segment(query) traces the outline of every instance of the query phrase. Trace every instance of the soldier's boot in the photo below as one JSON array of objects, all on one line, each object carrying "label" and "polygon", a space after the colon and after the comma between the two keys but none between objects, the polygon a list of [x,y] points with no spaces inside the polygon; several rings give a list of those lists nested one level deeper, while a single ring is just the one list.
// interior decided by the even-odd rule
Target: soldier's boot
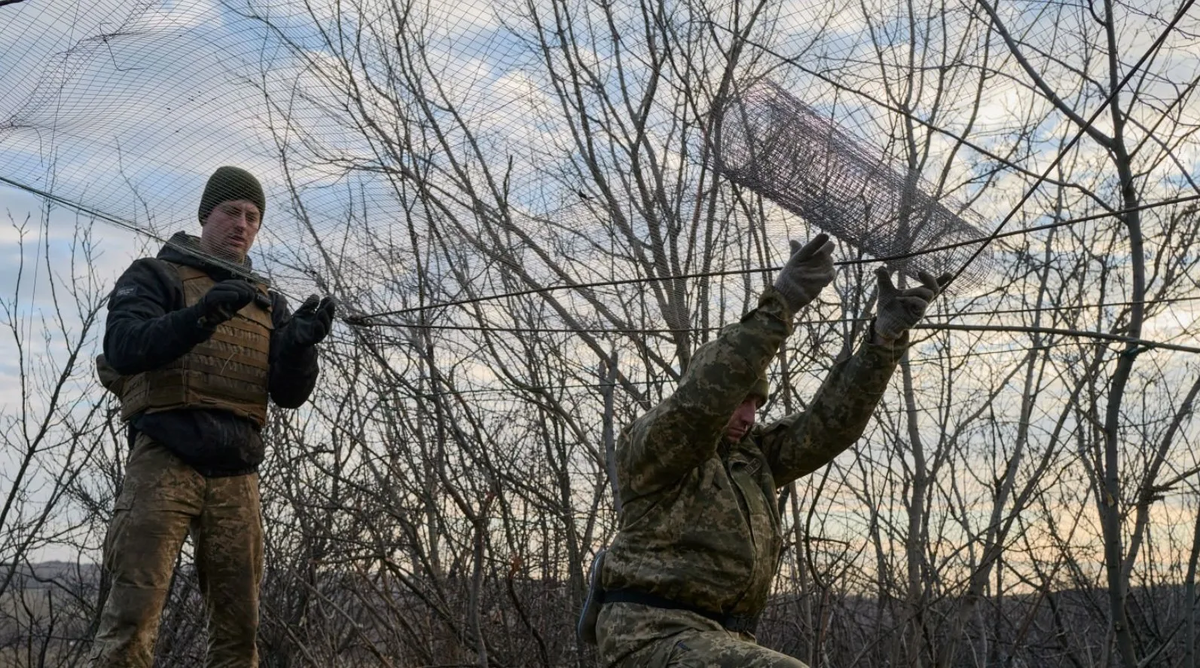
[{"label": "soldier's boot", "polygon": [[206,664],[209,668],[255,668],[258,664],[256,639],[259,622],[259,590],[263,569],[263,539],[257,474],[209,479],[204,509],[193,525],[197,572],[208,618],[208,648]]},{"label": "soldier's boot", "polygon": [[193,518],[199,514],[204,485],[203,477],[182,463],[164,448],[142,435],[137,439],[127,465],[125,478],[105,540],[103,556],[105,570],[111,581],[91,655],[92,668],[151,668],[160,616],[170,585],[174,565]]}]

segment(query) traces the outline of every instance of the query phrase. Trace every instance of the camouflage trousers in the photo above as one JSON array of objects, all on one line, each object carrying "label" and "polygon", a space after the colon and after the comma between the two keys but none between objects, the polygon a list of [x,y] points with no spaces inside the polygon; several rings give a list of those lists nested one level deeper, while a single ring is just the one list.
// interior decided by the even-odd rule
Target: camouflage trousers
[{"label": "camouflage trousers", "polygon": [[670,610],[623,602],[605,604],[601,611],[597,624],[600,665],[606,668],[808,668],[802,661],[757,645],[751,634],[731,632],[716,622],[697,614],[681,610]]},{"label": "camouflage trousers", "polygon": [[263,542],[257,474],[220,478],[205,478],[166,449],[142,434],[137,437],[126,470],[126,476],[104,544],[104,568],[112,581],[91,655],[92,668],[148,668],[152,665],[160,615],[169,589],[174,566],[186,536],[190,533],[194,542],[196,571],[205,604],[208,627],[207,667],[214,668],[252,668],[257,666],[258,592],[262,576]]}]

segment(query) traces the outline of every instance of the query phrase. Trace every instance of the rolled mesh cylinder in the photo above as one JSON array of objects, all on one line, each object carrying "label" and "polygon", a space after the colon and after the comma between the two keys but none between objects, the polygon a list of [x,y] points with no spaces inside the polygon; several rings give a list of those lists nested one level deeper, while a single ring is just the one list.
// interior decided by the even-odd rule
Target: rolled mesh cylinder
[{"label": "rolled mesh cylinder", "polygon": [[[814,226],[884,262],[889,268],[915,278],[920,270],[936,275],[956,272],[966,263],[982,242],[934,251],[929,250],[984,238],[981,228],[963,219],[970,213],[957,214],[928,195],[917,173],[894,168],[879,151],[870,150],[776,84],[762,81],[739,88],[718,103],[714,120],[713,153],[716,168],[734,182],[757,193],[800,216]],[[960,289],[978,285],[990,270],[991,256],[984,251],[964,269],[954,284]]]}]

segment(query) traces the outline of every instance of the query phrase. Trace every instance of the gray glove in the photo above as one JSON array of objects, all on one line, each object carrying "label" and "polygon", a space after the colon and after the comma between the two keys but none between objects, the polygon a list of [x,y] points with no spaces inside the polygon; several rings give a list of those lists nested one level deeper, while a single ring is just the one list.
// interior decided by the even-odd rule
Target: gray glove
[{"label": "gray glove", "polygon": [[918,323],[923,316],[929,304],[951,280],[952,275],[948,273],[944,274],[936,279],[926,272],[917,272],[921,286],[900,290],[895,287],[886,268],[882,267],[875,270],[878,281],[878,303],[875,332],[885,343],[891,343],[898,339],[909,329]]},{"label": "gray glove", "polygon": [[781,270],[774,283],[775,289],[781,293],[789,309],[794,313],[810,303],[818,296],[821,290],[834,279],[834,267],[832,256],[835,245],[823,232],[815,237],[802,247],[796,240],[790,240],[791,257]]}]

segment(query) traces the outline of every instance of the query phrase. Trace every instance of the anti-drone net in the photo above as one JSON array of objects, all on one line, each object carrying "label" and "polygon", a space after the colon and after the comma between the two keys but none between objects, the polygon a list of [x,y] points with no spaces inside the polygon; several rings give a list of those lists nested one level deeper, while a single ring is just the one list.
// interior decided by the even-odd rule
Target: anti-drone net
[{"label": "anti-drone net", "polygon": [[[535,303],[520,312],[501,302],[461,317],[506,326],[645,327],[647,320],[630,295],[642,294],[652,310],[683,276],[692,297],[740,305],[748,273],[760,287],[783,258],[788,238],[805,239],[816,226],[859,246],[870,259],[921,251],[974,234],[964,211],[935,203],[922,185],[904,202],[896,194],[912,191],[868,149],[844,183],[812,178],[809,191],[788,195],[784,180],[818,161],[752,137],[796,111],[781,93],[741,107],[746,115],[769,111],[745,126],[743,163],[729,159],[737,133],[728,123],[717,149],[730,180],[747,186],[754,177],[764,193],[799,214],[743,215],[726,179],[713,179],[705,165],[708,112],[726,66],[719,43],[736,18],[730,7],[683,3],[671,16],[672,50],[649,32],[660,23],[608,3],[556,2],[381,3],[368,0],[299,3],[281,0],[99,0],[86,8],[29,2],[0,6],[7,48],[0,59],[6,85],[0,96],[0,184],[36,193],[95,221],[132,229],[154,249],[180,232],[201,235],[197,208],[206,179],[222,164],[243,167],[260,179],[267,204],[250,254],[256,270],[297,300],[312,291],[336,292],[353,315],[404,312],[455,325],[456,311],[431,306],[542,287],[629,282],[625,285],[556,293],[554,310]],[[809,137],[824,131],[827,116],[875,138],[889,111],[877,106],[840,104],[822,79],[785,66],[782,85],[811,104]],[[783,8],[751,38],[787,54],[812,41],[808,32],[830,8],[818,4]],[[821,43],[826,57],[850,62],[872,47],[849,33],[829,34]],[[956,269],[962,251],[887,261],[902,271]],[[652,315],[648,323],[678,329],[696,324]],[[229,254],[198,243],[190,248],[220,259]],[[987,264],[976,261],[962,278],[977,280]],[[756,243],[772,250],[766,258],[745,251]],[[857,144],[844,141],[836,155],[848,157]]]}]

